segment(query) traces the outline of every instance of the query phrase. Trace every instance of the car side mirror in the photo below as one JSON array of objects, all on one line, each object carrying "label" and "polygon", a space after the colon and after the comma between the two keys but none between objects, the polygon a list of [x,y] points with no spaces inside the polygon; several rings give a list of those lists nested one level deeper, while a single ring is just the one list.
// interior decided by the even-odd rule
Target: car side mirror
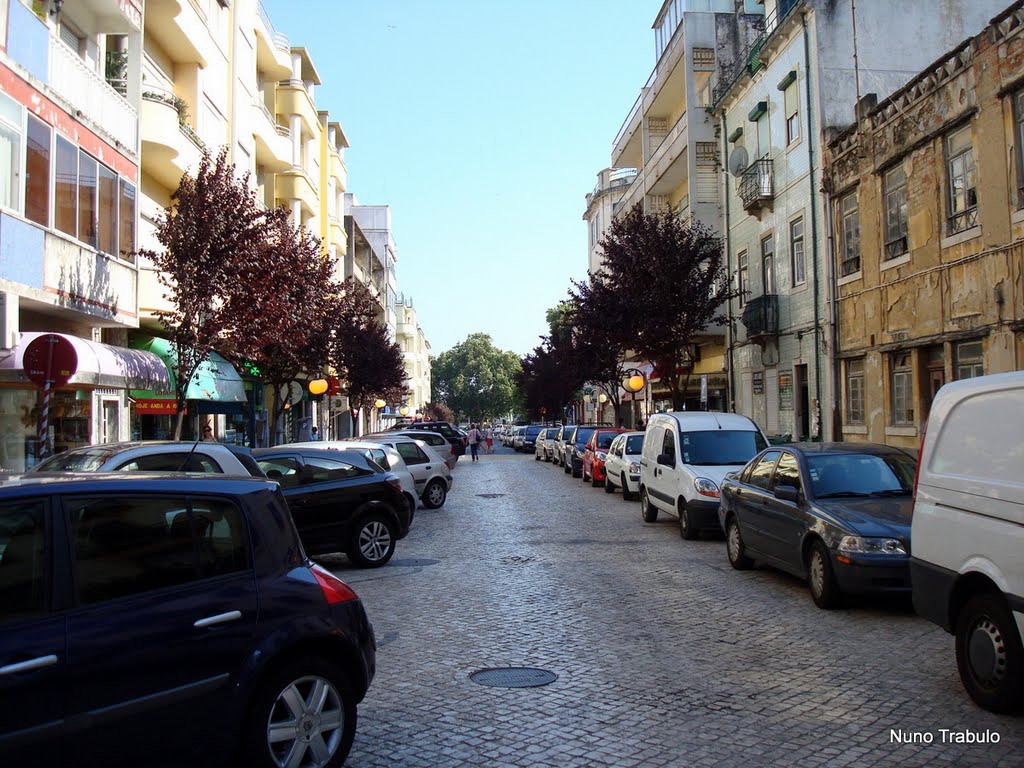
[{"label": "car side mirror", "polygon": [[673,456],[664,452],[663,454],[659,454],[656,461],[658,465],[674,468],[675,464]]},{"label": "car side mirror", "polygon": [[774,495],[778,499],[795,503],[799,503],[800,490],[794,486],[783,485],[776,487]]}]

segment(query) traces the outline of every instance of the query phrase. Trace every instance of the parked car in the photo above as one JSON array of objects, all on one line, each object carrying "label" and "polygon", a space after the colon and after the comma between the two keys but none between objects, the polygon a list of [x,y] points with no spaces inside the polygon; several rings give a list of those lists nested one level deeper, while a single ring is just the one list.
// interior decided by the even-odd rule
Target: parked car
[{"label": "parked car", "polygon": [[393,472],[399,477],[404,495],[409,503],[410,517],[410,525],[419,503],[419,494],[412,474],[399,453],[394,448],[377,443],[369,442],[358,442],[353,439],[331,441],[316,441],[286,444],[290,447],[297,447],[359,452],[385,470]]},{"label": "parked car", "polygon": [[740,471],[727,477],[721,485],[720,526],[725,530],[729,561],[738,571],[750,568],[758,560],[808,580],[812,598],[819,608],[834,608],[846,593],[910,593],[911,495],[916,464],[912,456],[898,448],[866,443],[800,443],[766,448]]},{"label": "parked car", "polygon": [[327,449],[303,448],[287,445],[254,450],[254,455],[262,471],[280,484],[306,551],[311,555],[344,552],[353,564],[365,568],[382,566],[391,559],[397,541],[406,535],[410,527],[409,504],[402,491],[399,478],[357,452],[340,452]]},{"label": "parked car", "polygon": [[720,529],[718,514],[720,493],[719,486],[728,472],[741,470],[751,458],[768,445],[767,439],[753,420],[739,414],[692,411],[653,414],[646,427],[642,451],[640,477],[641,512],[644,522],[654,522],[661,511],[678,517],[682,539],[693,539],[702,531],[716,531]]},{"label": "parked car", "polygon": [[403,431],[414,429],[418,431],[423,430],[437,432],[446,438],[455,450],[457,456],[463,456],[467,450],[468,444],[466,433],[446,421],[417,421],[398,423],[385,431]]},{"label": "parked car", "polygon": [[535,443],[535,460],[550,461],[553,439],[558,429],[557,427],[547,427],[538,433]]},{"label": "parked car", "polygon": [[624,501],[634,499],[639,492],[640,476],[640,462],[644,432],[633,431],[620,434],[616,436],[609,447],[605,461],[605,492],[614,493],[617,487],[621,487]]},{"label": "parked car", "polygon": [[524,428],[523,433],[523,442],[520,450],[525,453],[534,453],[536,449],[536,442],[539,434],[547,429],[542,425],[529,425]]},{"label": "parked car", "polygon": [[587,443],[594,432],[602,425],[582,424],[577,426],[573,432],[571,441],[566,440],[565,455],[565,467],[567,473],[571,472],[572,476],[576,478],[582,477],[582,467],[583,457]]},{"label": "parked car", "polygon": [[449,469],[454,469],[458,459],[459,455],[452,444],[439,433],[427,430],[401,430],[394,433],[404,436],[423,441],[437,452],[445,462]]},{"label": "parked car", "polygon": [[[283,765],[288,754],[305,765],[341,766],[349,752],[356,728],[357,704],[362,701],[376,671],[374,634],[358,596],[345,582],[308,560],[279,486],[265,479],[121,472],[74,475],[31,473],[0,487],[0,700],[7,702],[0,720],[0,764],[8,766],[159,766]],[[296,728],[295,700],[304,702],[303,729]]]},{"label": "parked car", "polygon": [[575,425],[564,425],[559,428],[552,445],[552,463],[556,466],[562,466],[564,463],[565,442],[571,437],[571,432],[575,429]]},{"label": "parked car", "polygon": [[594,430],[590,436],[584,448],[584,452],[581,462],[581,474],[584,481],[590,480],[593,487],[599,487],[605,484],[605,463],[608,449],[616,436],[625,432],[624,429],[599,429]]},{"label": "parked car", "polygon": [[263,476],[252,460],[249,449],[219,443],[183,441],[130,441],[86,446],[57,453],[32,467],[28,472],[85,472],[108,471],[164,472],[172,471],[254,476]]},{"label": "parked car", "polygon": [[512,447],[517,452],[522,452],[525,439],[525,434],[526,426],[517,426],[513,432],[513,438]]},{"label": "parked car", "polygon": [[969,695],[981,707],[998,713],[1024,709],[1024,649],[1021,638],[1024,625],[1024,488],[1021,458],[1021,435],[1024,430],[1024,371],[967,379],[942,386],[933,402],[920,457],[913,510],[911,567],[914,605],[919,614],[956,636],[955,653],[960,678]]},{"label": "parked car", "polygon": [[416,493],[422,500],[425,507],[429,509],[439,508],[444,505],[453,480],[451,471],[441,456],[429,446],[420,441],[400,435],[387,433],[380,433],[375,435],[365,435],[360,438],[360,442],[369,443],[378,443],[392,448],[399,453],[406,467],[413,477]]}]

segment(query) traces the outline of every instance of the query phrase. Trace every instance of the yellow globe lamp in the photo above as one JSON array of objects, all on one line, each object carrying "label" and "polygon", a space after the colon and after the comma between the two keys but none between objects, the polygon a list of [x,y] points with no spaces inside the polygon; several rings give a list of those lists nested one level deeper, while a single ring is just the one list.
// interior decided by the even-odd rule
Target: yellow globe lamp
[{"label": "yellow globe lamp", "polygon": [[329,385],[326,379],[314,379],[309,382],[308,387],[310,394],[317,396],[324,394],[328,390]]},{"label": "yellow globe lamp", "polygon": [[644,377],[638,374],[635,374],[623,380],[622,385],[625,390],[632,393],[636,393],[642,390],[644,386]]},{"label": "yellow globe lamp", "polygon": [[404,417],[409,415],[410,410],[407,406],[403,406],[399,408],[399,414]]},{"label": "yellow globe lamp", "polygon": [[377,399],[374,403],[374,407],[378,409],[378,410],[384,408],[386,404],[386,402],[382,399]]},{"label": "yellow globe lamp", "polygon": [[608,395],[602,392],[598,395],[598,399],[599,403],[603,405],[604,404],[608,401]]}]

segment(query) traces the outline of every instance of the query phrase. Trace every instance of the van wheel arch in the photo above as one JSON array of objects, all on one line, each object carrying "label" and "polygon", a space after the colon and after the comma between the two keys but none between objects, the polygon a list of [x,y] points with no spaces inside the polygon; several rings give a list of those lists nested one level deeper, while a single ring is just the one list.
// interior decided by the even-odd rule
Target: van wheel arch
[{"label": "van wheel arch", "polygon": [[969,600],[980,594],[992,594],[1004,599],[1002,591],[988,576],[978,572],[971,572],[959,577],[950,594],[947,615],[947,625],[945,629],[949,632],[954,632],[961,612]]}]

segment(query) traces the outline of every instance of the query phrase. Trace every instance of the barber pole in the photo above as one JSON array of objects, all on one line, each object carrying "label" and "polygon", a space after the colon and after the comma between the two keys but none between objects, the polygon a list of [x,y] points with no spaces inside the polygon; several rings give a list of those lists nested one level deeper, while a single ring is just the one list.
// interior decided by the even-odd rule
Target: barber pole
[{"label": "barber pole", "polygon": [[27,377],[41,387],[37,437],[38,441],[37,458],[41,459],[50,454],[49,433],[49,412],[52,387],[65,386],[77,370],[78,356],[70,340],[57,334],[46,334],[36,338],[25,349],[22,364]]},{"label": "barber pole", "polygon": [[41,395],[41,402],[39,410],[38,427],[38,459],[46,458],[50,454],[49,437],[49,416],[51,389],[51,383],[48,379],[44,384]]}]

